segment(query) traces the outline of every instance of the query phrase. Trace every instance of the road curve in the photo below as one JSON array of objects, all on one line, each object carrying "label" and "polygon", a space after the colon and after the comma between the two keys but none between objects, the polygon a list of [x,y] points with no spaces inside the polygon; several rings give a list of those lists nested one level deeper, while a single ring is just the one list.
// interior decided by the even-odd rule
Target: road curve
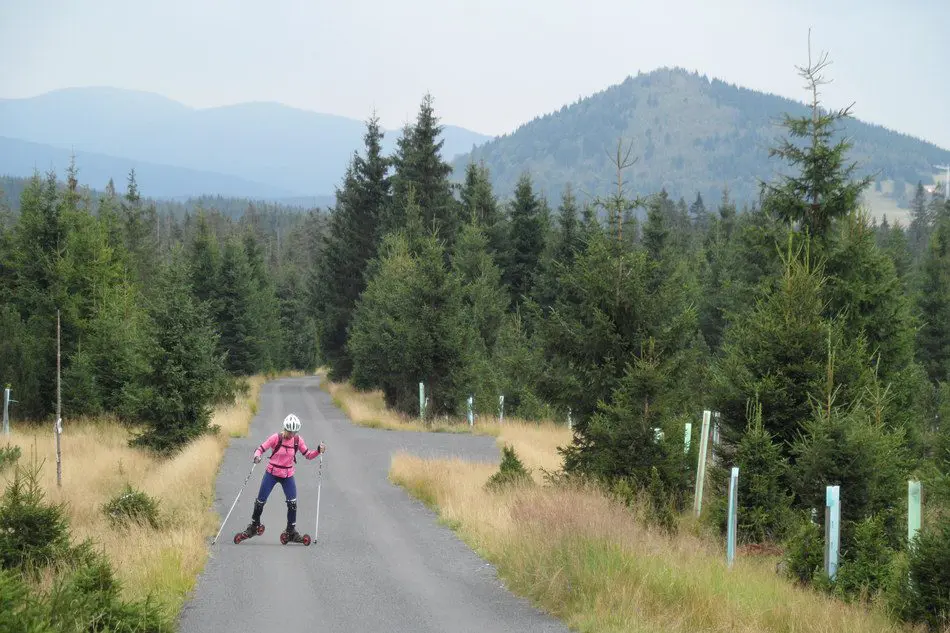
[{"label": "road curve", "polygon": [[[225,454],[217,482],[215,505],[223,520],[250,469],[253,450],[269,434],[278,430],[285,413],[295,412],[303,422],[301,433],[310,446],[323,440],[329,448],[323,463],[318,540],[308,547],[298,544],[282,546],[278,538],[286,523],[286,506],[280,486],[274,488],[262,515],[266,533],[234,546],[232,536],[247,525],[266,461],[257,466],[212,551],[190,600],[185,604],[178,624],[181,633],[278,631],[282,633],[325,631],[336,633],[567,632],[568,627],[505,590],[492,567],[438,522],[432,512],[387,479],[391,453],[403,449],[422,456],[459,456],[498,463],[500,457],[493,438],[457,434],[398,432],[362,428],[351,424],[320,387],[320,377],[280,379],[263,385],[258,413],[252,421],[248,438],[234,438]],[[319,460],[298,459],[298,531],[314,535]]]}]

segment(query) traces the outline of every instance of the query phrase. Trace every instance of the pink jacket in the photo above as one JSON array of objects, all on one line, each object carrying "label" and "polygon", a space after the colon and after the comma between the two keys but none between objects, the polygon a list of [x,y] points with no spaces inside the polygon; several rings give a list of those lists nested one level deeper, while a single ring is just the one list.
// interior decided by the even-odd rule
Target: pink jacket
[{"label": "pink jacket", "polygon": [[299,440],[298,449],[309,461],[320,455],[319,449],[309,450],[303,437],[299,435],[294,438],[283,439],[280,433],[274,433],[265,440],[255,451],[255,457],[262,455],[265,450],[272,449],[278,446],[278,442],[282,440],[282,444],[272,456],[266,470],[277,477],[286,478],[294,475],[295,469],[295,457],[294,442]]}]

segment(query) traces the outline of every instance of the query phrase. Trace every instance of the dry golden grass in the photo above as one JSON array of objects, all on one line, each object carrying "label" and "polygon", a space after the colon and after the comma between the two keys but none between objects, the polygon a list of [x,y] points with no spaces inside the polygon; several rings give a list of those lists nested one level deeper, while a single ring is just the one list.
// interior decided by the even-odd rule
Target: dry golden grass
[{"label": "dry golden grass", "polygon": [[500,447],[506,444],[511,445],[526,468],[530,469],[535,480],[540,484],[543,480],[541,470],[552,472],[562,468],[562,459],[556,450],[560,447],[567,446],[572,441],[572,433],[565,425],[548,422],[539,423],[517,419],[506,419],[499,427],[497,442]]},{"label": "dry golden grass", "polygon": [[[511,589],[580,631],[757,632],[813,633],[846,631],[857,633],[907,631],[881,614],[845,604],[811,590],[797,588],[774,572],[774,560],[740,557],[731,570],[727,568],[722,547],[686,528],[674,537],[646,526],[639,512],[626,507],[594,489],[577,486],[536,486],[492,494],[483,487],[496,467],[459,460],[427,460],[401,453],[393,458],[389,478],[437,510],[442,521],[456,529],[465,542],[497,567],[500,575]],[[554,448],[570,439],[566,429],[555,427],[538,429],[530,423],[504,428],[498,441],[512,443],[527,467],[556,468],[559,464]]]},{"label": "dry golden grass", "polygon": [[380,390],[360,391],[348,383],[331,382],[327,379],[325,370],[320,370],[316,373],[322,377],[321,388],[330,394],[335,405],[341,409],[354,424],[365,427],[397,431],[462,433],[497,436],[499,432],[499,425],[495,419],[476,418],[475,425],[471,428],[465,420],[439,420],[429,423],[422,423],[416,418],[390,410],[386,407],[384,397]]},{"label": "dry golden grass", "polygon": [[[221,426],[220,435],[201,437],[172,459],[156,459],[145,451],[128,447],[129,431],[117,423],[99,420],[64,420],[61,441],[62,465],[62,488],[56,486],[55,437],[51,429],[13,430],[11,443],[21,447],[20,463],[27,464],[34,454],[38,462],[44,462],[40,480],[49,501],[67,501],[73,542],[91,538],[110,559],[127,597],[142,598],[151,592],[174,619],[206,561],[209,538],[217,532],[221,519],[211,508],[219,465],[231,437],[246,435],[257,405],[259,389],[269,379],[259,375],[250,379],[250,391],[231,406],[214,411],[212,423]],[[101,507],[113,497],[121,493],[127,483],[159,500],[159,512],[164,524],[156,530],[147,526],[131,528],[113,527]],[[4,486],[14,476],[12,467],[0,475]]]}]

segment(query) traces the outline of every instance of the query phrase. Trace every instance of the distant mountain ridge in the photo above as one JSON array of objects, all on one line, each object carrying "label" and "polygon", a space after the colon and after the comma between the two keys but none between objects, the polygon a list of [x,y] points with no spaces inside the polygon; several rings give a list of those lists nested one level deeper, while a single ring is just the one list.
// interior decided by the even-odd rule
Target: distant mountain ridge
[{"label": "distant mountain ridge", "polygon": [[[607,156],[616,154],[618,139],[623,137],[624,147],[632,146],[630,157],[639,161],[624,173],[630,193],[651,194],[666,188],[670,196],[692,202],[699,191],[708,208],[718,203],[725,186],[733,199],[750,203],[758,198],[759,180],[771,181],[780,173],[790,173],[790,167],[777,158],[769,158],[768,149],[787,132],[779,124],[782,114],[808,114],[811,110],[803,103],[741,87],[678,68],[665,68],[633,77],[586,98],[539,117],[453,161],[457,178],[469,161],[483,161],[489,169],[496,194],[502,197],[510,196],[520,175],[527,170],[537,188],[556,206],[565,184],[570,182],[581,200],[611,192],[617,172]],[[880,172],[878,181],[895,182],[902,191],[895,198],[900,202],[920,179],[925,185],[934,182],[933,164],[948,164],[950,151],[923,140],[860,121],[861,103],[854,108],[855,118],[841,127],[855,144],[848,158],[859,162],[858,175]]]},{"label": "distant mountain ridge", "polygon": [[77,151],[23,140],[0,137],[0,175],[29,178],[36,170],[42,175],[52,169],[63,180],[70,162],[74,159],[81,185],[102,191],[111,178],[117,191],[124,191],[130,171],[134,168],[139,189],[152,197],[173,199],[190,197],[197,192],[275,201],[295,197],[293,192],[226,174],[185,168],[83,151]]},{"label": "distant mountain ridge", "polygon": [[[282,196],[328,196],[339,185],[352,152],[361,150],[366,121],[335,115],[318,113],[271,102],[251,102],[199,110],[153,93],[112,88],[67,88],[24,99],[0,99],[0,136],[86,154],[93,154],[233,177],[243,192],[249,183],[258,183]],[[446,159],[469,151],[492,137],[445,124],[443,153]],[[391,153],[402,130],[388,130],[385,139],[385,150]],[[24,168],[15,155],[5,155],[4,166],[20,166],[13,173],[22,174]],[[197,195],[209,191],[192,189],[190,180],[181,195]],[[113,174],[115,181],[124,180],[124,174]],[[236,189],[228,194],[246,195]]]},{"label": "distant mountain ridge", "polygon": [[[0,99],[0,154],[0,173],[22,176],[53,167],[63,175],[71,152],[76,152],[82,183],[101,190],[111,176],[120,189],[133,163],[144,195],[177,199],[212,194],[274,201],[296,199],[303,202],[331,200],[353,153],[363,149],[364,120],[308,111],[270,102],[251,102],[199,110],[151,92],[96,87],[63,89],[26,99]],[[529,172],[536,187],[554,206],[568,182],[581,202],[612,190],[616,173],[608,158],[621,137],[639,161],[625,173],[629,191],[647,195],[665,188],[671,196],[691,202],[699,191],[710,208],[717,203],[725,186],[739,204],[756,200],[760,182],[788,172],[788,166],[768,156],[768,150],[785,131],[778,125],[781,115],[808,113],[804,103],[734,85],[678,68],[664,68],[634,77],[525,123],[511,133],[495,138],[444,123],[436,98],[436,114],[443,123],[443,157],[454,166],[453,179],[461,181],[469,161],[485,161],[496,193],[501,200],[510,196],[521,173]],[[849,158],[860,162],[860,174],[879,172],[879,183],[867,198],[879,209],[901,212],[919,179],[927,186],[936,182],[933,164],[950,164],[950,151],[920,139],[858,120],[849,121],[844,130],[856,144]],[[387,130],[383,150],[391,155],[402,130]]]}]

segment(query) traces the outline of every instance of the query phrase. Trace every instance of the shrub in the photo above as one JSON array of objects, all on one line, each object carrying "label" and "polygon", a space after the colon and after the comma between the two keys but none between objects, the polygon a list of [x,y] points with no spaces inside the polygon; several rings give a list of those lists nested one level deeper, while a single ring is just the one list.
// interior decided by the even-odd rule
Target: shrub
[{"label": "shrub", "polygon": [[[30,468],[18,467],[13,480],[8,486],[0,503],[0,630],[21,633],[83,633],[97,631],[116,633],[170,633],[174,630],[172,621],[159,605],[148,599],[142,601],[124,601],[120,599],[121,588],[106,557],[93,549],[88,540],[76,546],[70,544],[68,519],[63,504],[47,504],[38,482],[39,467],[32,463]],[[49,582],[39,583],[40,571],[48,571]]]},{"label": "shrub", "polygon": [[8,569],[0,569],[0,630],[12,633],[53,633],[57,631],[50,623],[45,605],[37,599],[32,590],[25,584],[17,573]]},{"label": "shrub", "polygon": [[493,491],[499,491],[509,486],[533,483],[530,473],[525,468],[523,464],[514,451],[513,447],[506,445],[503,448],[503,458],[499,467],[499,471],[492,475],[486,483],[486,489]]},{"label": "shrub", "polygon": [[99,555],[94,555],[67,573],[56,577],[48,592],[39,593],[12,570],[0,570],[0,630],[15,633],[83,633],[97,631],[116,633],[171,633],[174,629],[170,620],[158,605],[147,599],[143,601],[124,601],[120,599],[120,588],[106,559]]},{"label": "shrub", "polygon": [[135,490],[130,484],[127,484],[122,494],[114,496],[109,502],[103,505],[103,511],[110,519],[113,525],[126,525],[131,522],[140,525],[147,524],[153,528],[159,528],[161,524],[159,514],[159,502],[142,491]]},{"label": "shrub", "polygon": [[736,454],[736,464],[739,468],[737,517],[739,537],[757,543],[778,540],[784,537],[791,517],[792,495],[786,492],[787,462],[773,438],[763,425],[761,403],[750,404],[748,428],[739,443]]},{"label": "shrub", "polygon": [[115,577],[107,559],[103,556],[96,554],[67,574],[59,578],[54,588],[46,597],[49,621],[60,631],[106,631],[120,633],[172,633],[172,624],[159,605],[147,598],[141,601],[125,601],[120,598],[121,586]]},{"label": "shrub", "polygon": [[21,450],[19,446],[12,445],[8,443],[6,447],[0,447],[0,472],[17,462],[21,455]]},{"label": "shrub", "polygon": [[38,568],[56,563],[69,557],[68,522],[64,505],[44,503],[45,496],[39,484],[38,475],[41,467],[34,465],[29,468],[18,466],[13,479],[8,485],[0,502],[0,568],[25,571],[30,568]]},{"label": "shrub", "polygon": [[787,575],[800,583],[807,584],[823,571],[824,555],[823,534],[819,525],[806,518],[793,533],[786,544],[786,550],[785,559]]},{"label": "shrub", "polygon": [[835,594],[847,599],[862,596],[866,599],[885,588],[887,582],[891,563],[895,553],[889,545],[889,539],[883,517],[878,514],[858,522],[855,527],[853,543],[842,552],[842,559],[835,581]]},{"label": "shrub", "polygon": [[910,577],[909,588],[910,594],[907,598],[908,606],[905,616],[912,621],[925,623],[935,632],[950,626],[950,522],[943,522],[936,527],[922,528],[913,543],[908,557]]}]

